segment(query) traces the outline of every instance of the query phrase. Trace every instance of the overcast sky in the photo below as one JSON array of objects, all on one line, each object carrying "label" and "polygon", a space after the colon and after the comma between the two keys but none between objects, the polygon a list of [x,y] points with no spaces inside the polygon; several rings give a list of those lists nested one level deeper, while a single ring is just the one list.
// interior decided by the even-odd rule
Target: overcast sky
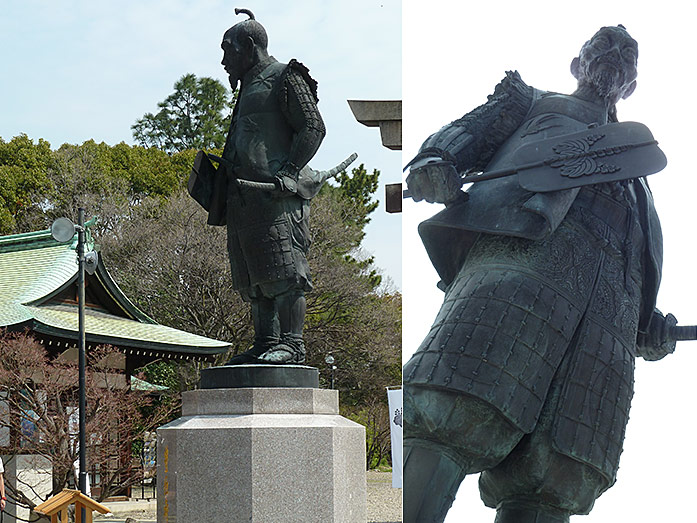
[{"label": "overcast sky", "polygon": [[382,172],[378,194],[381,204],[374,213],[364,245],[398,289],[401,285],[400,216],[386,214],[383,203],[384,183],[400,181],[400,153],[382,148],[378,129],[365,127],[355,121],[346,99],[401,99],[401,2],[397,0],[361,0],[354,2],[330,2],[319,0],[295,0],[291,2],[249,0],[245,3],[217,0],[121,0],[117,1],[69,0],[58,2],[24,0],[4,2],[0,26],[0,46],[4,50],[0,68],[0,137],[6,141],[23,132],[33,139],[45,138],[54,149],[65,143],[79,144],[89,139],[113,145],[120,142],[133,143],[130,126],[147,112],[157,112],[157,104],[173,91],[173,83],[186,73],[217,78],[228,86],[227,77],[220,63],[222,56],[220,45],[224,31],[247,15],[234,16],[234,7],[250,8],[269,33],[269,51],[282,63],[294,57],[305,64],[319,84],[320,109],[329,133],[311,164],[315,169],[330,169],[354,151],[370,171],[375,167]]},{"label": "overcast sky", "polygon": [[[694,53],[694,18],[683,2],[586,2],[580,3],[499,1],[495,3],[432,1],[427,4],[407,0],[403,7],[403,31],[404,159],[412,158],[427,135],[482,103],[507,70],[517,70],[528,84],[545,90],[569,93],[576,87],[568,66],[581,47],[601,26],[623,24],[639,43],[639,74],[636,92],[617,106],[619,119],[646,123],[668,157],[668,168],[649,179],[664,232],[663,280],[657,306],[665,313],[673,312],[681,324],[697,324],[695,263],[694,226],[697,216],[693,129],[697,111],[690,95],[695,82]],[[676,353],[658,362],[637,361],[635,394],[617,484],[600,497],[590,516],[571,517],[572,523],[658,522],[695,520],[691,502],[697,483],[693,472],[697,467],[694,412],[697,342],[679,342]],[[424,203],[405,202],[403,217],[404,281],[404,356],[406,361],[426,334],[444,296],[435,287],[437,280],[416,233],[416,225],[443,207]],[[475,476],[464,481],[446,523],[493,523],[495,512],[482,506]]]}]

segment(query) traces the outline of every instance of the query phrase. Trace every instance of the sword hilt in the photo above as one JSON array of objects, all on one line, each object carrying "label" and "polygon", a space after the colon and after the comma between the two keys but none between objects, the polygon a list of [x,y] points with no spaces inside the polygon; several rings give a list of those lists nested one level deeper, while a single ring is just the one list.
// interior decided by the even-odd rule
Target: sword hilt
[{"label": "sword hilt", "polygon": [[322,175],[322,183],[327,179],[336,177],[339,173],[343,171],[352,163],[357,159],[358,155],[354,152],[347,158],[342,162],[333,168],[321,173]]}]

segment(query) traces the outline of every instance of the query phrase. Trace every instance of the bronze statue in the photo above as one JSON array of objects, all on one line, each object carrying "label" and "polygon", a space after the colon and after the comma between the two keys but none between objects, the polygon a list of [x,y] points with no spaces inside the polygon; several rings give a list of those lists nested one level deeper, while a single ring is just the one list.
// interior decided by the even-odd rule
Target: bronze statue
[{"label": "bronze statue", "polygon": [[[412,162],[407,184],[413,199],[447,204],[444,210],[420,225],[419,231],[445,292],[445,301],[428,335],[404,368],[404,522],[415,523],[442,522],[465,475],[481,472],[479,484],[483,502],[497,511],[496,523],[567,523],[571,514],[589,514],[597,497],[615,482],[633,390],[634,357],[657,360],[674,351],[677,329],[675,316],[662,314],[655,307],[663,260],[660,224],[644,176],[661,168],[665,160],[656,159],[656,169],[645,170],[642,161],[624,161],[619,156],[639,144],[612,149],[619,163],[597,162],[593,169],[569,170],[580,181],[560,188],[525,189],[516,175],[490,179],[485,174],[521,169],[521,152],[557,140],[554,151],[585,164],[595,143],[618,125],[615,104],[635,90],[638,47],[623,26],[601,28],[582,48],[570,67],[579,84],[572,95],[540,91],[525,84],[517,72],[509,72],[486,103],[430,136]],[[467,182],[485,172],[465,194],[460,191],[465,173]],[[604,179],[602,175],[622,169],[622,175]]]},{"label": "bronze statue", "polygon": [[[222,44],[224,65],[232,88],[240,87],[222,158],[199,151],[189,182],[189,192],[209,213],[208,224],[227,225],[229,254],[234,285],[245,301],[250,302],[255,331],[254,343],[249,350],[232,358],[227,365],[250,363],[299,364],[305,362],[305,347],[302,334],[306,306],[305,293],[312,288],[309,268],[306,256],[310,244],[309,225],[309,202],[326,178],[344,169],[349,161],[326,173],[314,171],[307,165],[318,149],[326,132],[317,105],[317,84],[305,66],[295,60],[283,65],[267,53],[267,32],[248,9],[236,9],[236,13],[248,14],[249,19],[236,24],[224,33]],[[211,159],[219,163],[218,169],[212,166]]]}]

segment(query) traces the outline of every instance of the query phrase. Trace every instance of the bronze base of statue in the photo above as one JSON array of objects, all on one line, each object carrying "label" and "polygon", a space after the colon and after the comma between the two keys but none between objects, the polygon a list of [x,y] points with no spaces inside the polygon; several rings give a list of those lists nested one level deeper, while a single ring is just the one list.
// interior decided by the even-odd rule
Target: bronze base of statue
[{"label": "bronze base of statue", "polygon": [[306,388],[319,388],[319,372],[317,368],[302,365],[282,364],[277,365],[269,364],[247,364],[241,365],[212,367],[201,371],[200,389],[227,388],[258,388],[281,387]]}]

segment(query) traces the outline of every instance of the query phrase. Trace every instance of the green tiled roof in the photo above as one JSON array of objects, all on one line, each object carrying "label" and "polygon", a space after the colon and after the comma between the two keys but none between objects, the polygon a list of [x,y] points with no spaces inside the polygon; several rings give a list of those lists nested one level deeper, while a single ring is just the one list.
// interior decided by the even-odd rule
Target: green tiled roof
[{"label": "green tiled roof", "polygon": [[0,326],[6,326],[26,321],[32,318],[31,314],[22,304],[34,302],[60,288],[77,274],[76,252],[71,244],[59,244],[52,239],[48,232],[49,243],[45,235],[40,236],[33,234],[0,237]]},{"label": "green tiled roof", "polygon": [[[73,305],[51,303],[50,299],[77,279],[78,267],[76,259],[77,237],[65,243],[57,243],[51,236],[49,230],[32,233],[0,237],[0,327],[28,326],[37,332],[77,340],[78,323],[77,307]],[[228,343],[200,336],[158,324],[132,304],[109,275],[100,258],[97,272],[91,277],[91,285],[100,285],[119,307],[118,314],[86,308],[85,327],[87,340],[92,342],[195,355],[211,355],[225,352],[230,347]]]}]

